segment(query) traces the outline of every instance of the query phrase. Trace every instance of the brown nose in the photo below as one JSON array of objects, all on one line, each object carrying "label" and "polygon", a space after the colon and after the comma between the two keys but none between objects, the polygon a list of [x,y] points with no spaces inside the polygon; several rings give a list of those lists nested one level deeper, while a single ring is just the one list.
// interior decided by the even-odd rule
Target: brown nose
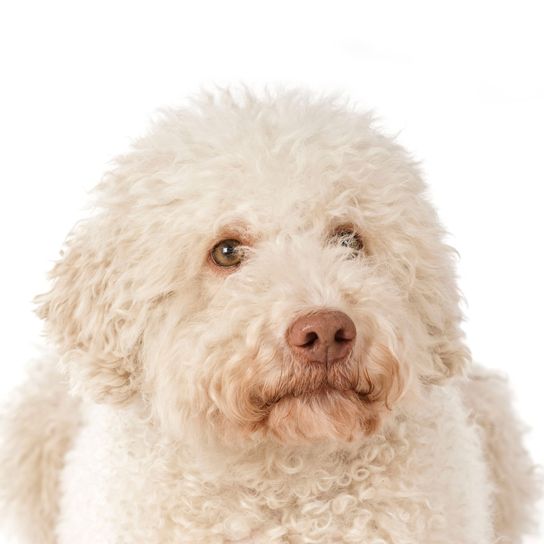
[{"label": "brown nose", "polygon": [[325,363],[334,363],[345,359],[350,353],[356,337],[356,329],[352,320],[343,312],[332,310],[320,310],[297,318],[288,329],[286,335],[287,342],[295,355],[306,361]]}]

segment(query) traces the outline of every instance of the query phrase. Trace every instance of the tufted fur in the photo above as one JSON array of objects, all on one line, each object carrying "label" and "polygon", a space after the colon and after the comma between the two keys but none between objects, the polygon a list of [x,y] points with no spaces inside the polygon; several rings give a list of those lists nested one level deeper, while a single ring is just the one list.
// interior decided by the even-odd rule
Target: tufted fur
[{"label": "tufted fur", "polygon": [[[455,284],[453,250],[443,243],[444,232],[426,195],[418,168],[401,147],[375,130],[371,116],[330,98],[314,98],[303,92],[256,95],[224,91],[199,97],[190,107],[162,112],[148,136],[140,139],[96,188],[96,212],[75,227],[52,274],[52,290],[38,297],[38,312],[58,350],[60,368],[69,381],[70,397],[50,364],[45,374],[60,401],[46,417],[40,406],[48,402],[32,393],[34,378],[22,389],[24,410],[12,413],[0,457],[22,468],[15,482],[3,474],[9,506],[20,514],[25,511],[44,542],[74,543],[323,542],[490,544],[500,537],[516,543],[529,524],[529,509],[535,493],[531,467],[509,407],[495,392],[495,378],[478,380],[465,376],[470,357],[460,327],[459,295]],[[331,307],[349,314],[357,327],[357,340],[345,365],[328,366],[302,363],[288,350],[285,331],[298,315]],[[237,269],[220,269],[209,257],[210,249],[221,239],[239,239],[245,259]],[[334,233],[348,228],[358,233],[365,247],[355,255]],[[510,433],[494,431],[493,409],[499,402]],[[50,463],[28,462],[29,450],[51,459]],[[55,421],[51,434],[41,432],[44,417]],[[510,515],[508,506],[515,500],[517,513]],[[512,466],[505,477],[499,467]]]}]

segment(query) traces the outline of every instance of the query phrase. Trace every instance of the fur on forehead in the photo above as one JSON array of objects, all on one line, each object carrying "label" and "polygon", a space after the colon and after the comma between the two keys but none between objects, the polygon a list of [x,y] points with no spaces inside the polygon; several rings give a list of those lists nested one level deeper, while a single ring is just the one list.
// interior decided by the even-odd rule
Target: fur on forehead
[{"label": "fur on forehead", "polygon": [[296,200],[300,206],[300,194],[317,204],[330,197],[332,187],[359,190],[364,185],[369,196],[387,187],[401,193],[420,193],[424,187],[413,163],[401,147],[375,130],[370,113],[362,113],[332,97],[315,98],[311,94],[299,91],[257,96],[247,92],[236,96],[227,91],[215,95],[205,94],[191,102],[191,107],[161,110],[147,135],[137,140],[131,153],[118,159],[119,167],[102,185],[100,197],[117,203],[121,194],[144,206],[169,203],[178,198],[189,201],[197,197],[200,208],[205,209],[216,197],[225,200],[227,187],[233,197],[244,195],[244,201],[275,202],[281,214],[281,203],[291,204]]},{"label": "fur on forehead", "polygon": [[62,257],[51,272],[52,290],[38,297],[38,314],[46,320],[48,330],[63,354],[73,386],[101,401],[124,402],[146,389],[142,378],[147,356],[146,333],[177,316],[168,315],[173,298],[179,301],[176,311],[186,319],[198,313],[208,293],[206,281],[221,282],[205,273],[206,255],[216,238],[234,227],[256,241],[287,233],[315,233],[314,241],[336,226],[350,223],[361,232],[370,261],[387,272],[426,332],[421,344],[432,361],[420,379],[435,382],[462,371],[468,358],[460,326],[459,297],[455,282],[452,251],[442,241],[444,233],[424,193],[425,187],[417,168],[403,149],[373,128],[372,116],[332,97],[316,97],[301,91],[256,94],[223,91],[202,95],[185,107],[161,111],[147,135],[135,142],[131,151],[117,160],[116,167],[103,178],[96,191],[97,214],[77,225],[67,239]]}]

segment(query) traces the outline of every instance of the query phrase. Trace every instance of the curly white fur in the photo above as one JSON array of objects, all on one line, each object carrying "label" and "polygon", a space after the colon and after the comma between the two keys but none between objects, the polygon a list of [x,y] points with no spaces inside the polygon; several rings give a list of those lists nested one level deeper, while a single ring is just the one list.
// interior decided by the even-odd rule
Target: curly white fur
[{"label": "curly white fur", "polygon": [[[148,136],[138,140],[97,188],[97,212],[73,229],[62,258],[52,271],[52,291],[38,297],[39,311],[60,354],[60,367],[70,381],[74,406],[66,392],[58,395],[78,417],[57,413],[62,441],[29,430],[25,413],[12,414],[0,458],[18,463],[20,482],[1,476],[10,507],[24,523],[25,505],[44,542],[89,544],[106,543],[334,542],[416,544],[486,544],[518,541],[530,524],[530,506],[536,493],[531,463],[522,447],[519,426],[503,396],[496,395],[494,378],[476,380],[463,374],[470,359],[460,327],[459,295],[455,284],[453,252],[442,240],[444,235],[415,164],[399,146],[375,130],[371,117],[331,98],[314,98],[303,91],[261,95],[225,91],[200,97],[191,107],[163,112]],[[346,363],[332,368],[302,364],[286,345],[285,332],[295,317],[324,308],[342,311],[354,321],[358,337]],[[210,249],[223,238],[240,240],[244,259],[237,269],[220,269],[209,257]],[[365,247],[356,255],[334,238],[339,227],[357,231]],[[38,451],[54,450],[50,467],[28,462],[27,449],[38,441]],[[501,403],[501,423],[493,423],[493,409]],[[52,363],[48,376],[52,384],[59,380]],[[39,498],[51,505],[43,516]],[[506,477],[497,467],[510,467]]]}]

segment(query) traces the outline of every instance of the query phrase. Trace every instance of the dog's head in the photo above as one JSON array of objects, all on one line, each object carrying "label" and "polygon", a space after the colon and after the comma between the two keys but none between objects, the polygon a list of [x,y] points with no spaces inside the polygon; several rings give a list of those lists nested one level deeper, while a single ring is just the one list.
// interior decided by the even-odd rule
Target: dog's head
[{"label": "dog's head", "polygon": [[64,255],[52,271],[53,289],[38,298],[39,310],[62,353],[73,385],[96,400],[123,403],[139,394],[164,428],[174,432],[193,424],[231,441],[238,437],[272,437],[283,442],[350,439],[373,432],[407,392],[422,382],[437,382],[462,371],[468,356],[459,327],[459,298],[454,279],[452,251],[442,241],[443,234],[417,169],[403,149],[373,129],[371,118],[328,99],[314,99],[297,92],[257,98],[249,94],[237,99],[226,91],[215,97],[205,96],[188,109],[166,112],[147,137],[141,139],[97,188],[99,212],[75,228],[68,239]]}]

